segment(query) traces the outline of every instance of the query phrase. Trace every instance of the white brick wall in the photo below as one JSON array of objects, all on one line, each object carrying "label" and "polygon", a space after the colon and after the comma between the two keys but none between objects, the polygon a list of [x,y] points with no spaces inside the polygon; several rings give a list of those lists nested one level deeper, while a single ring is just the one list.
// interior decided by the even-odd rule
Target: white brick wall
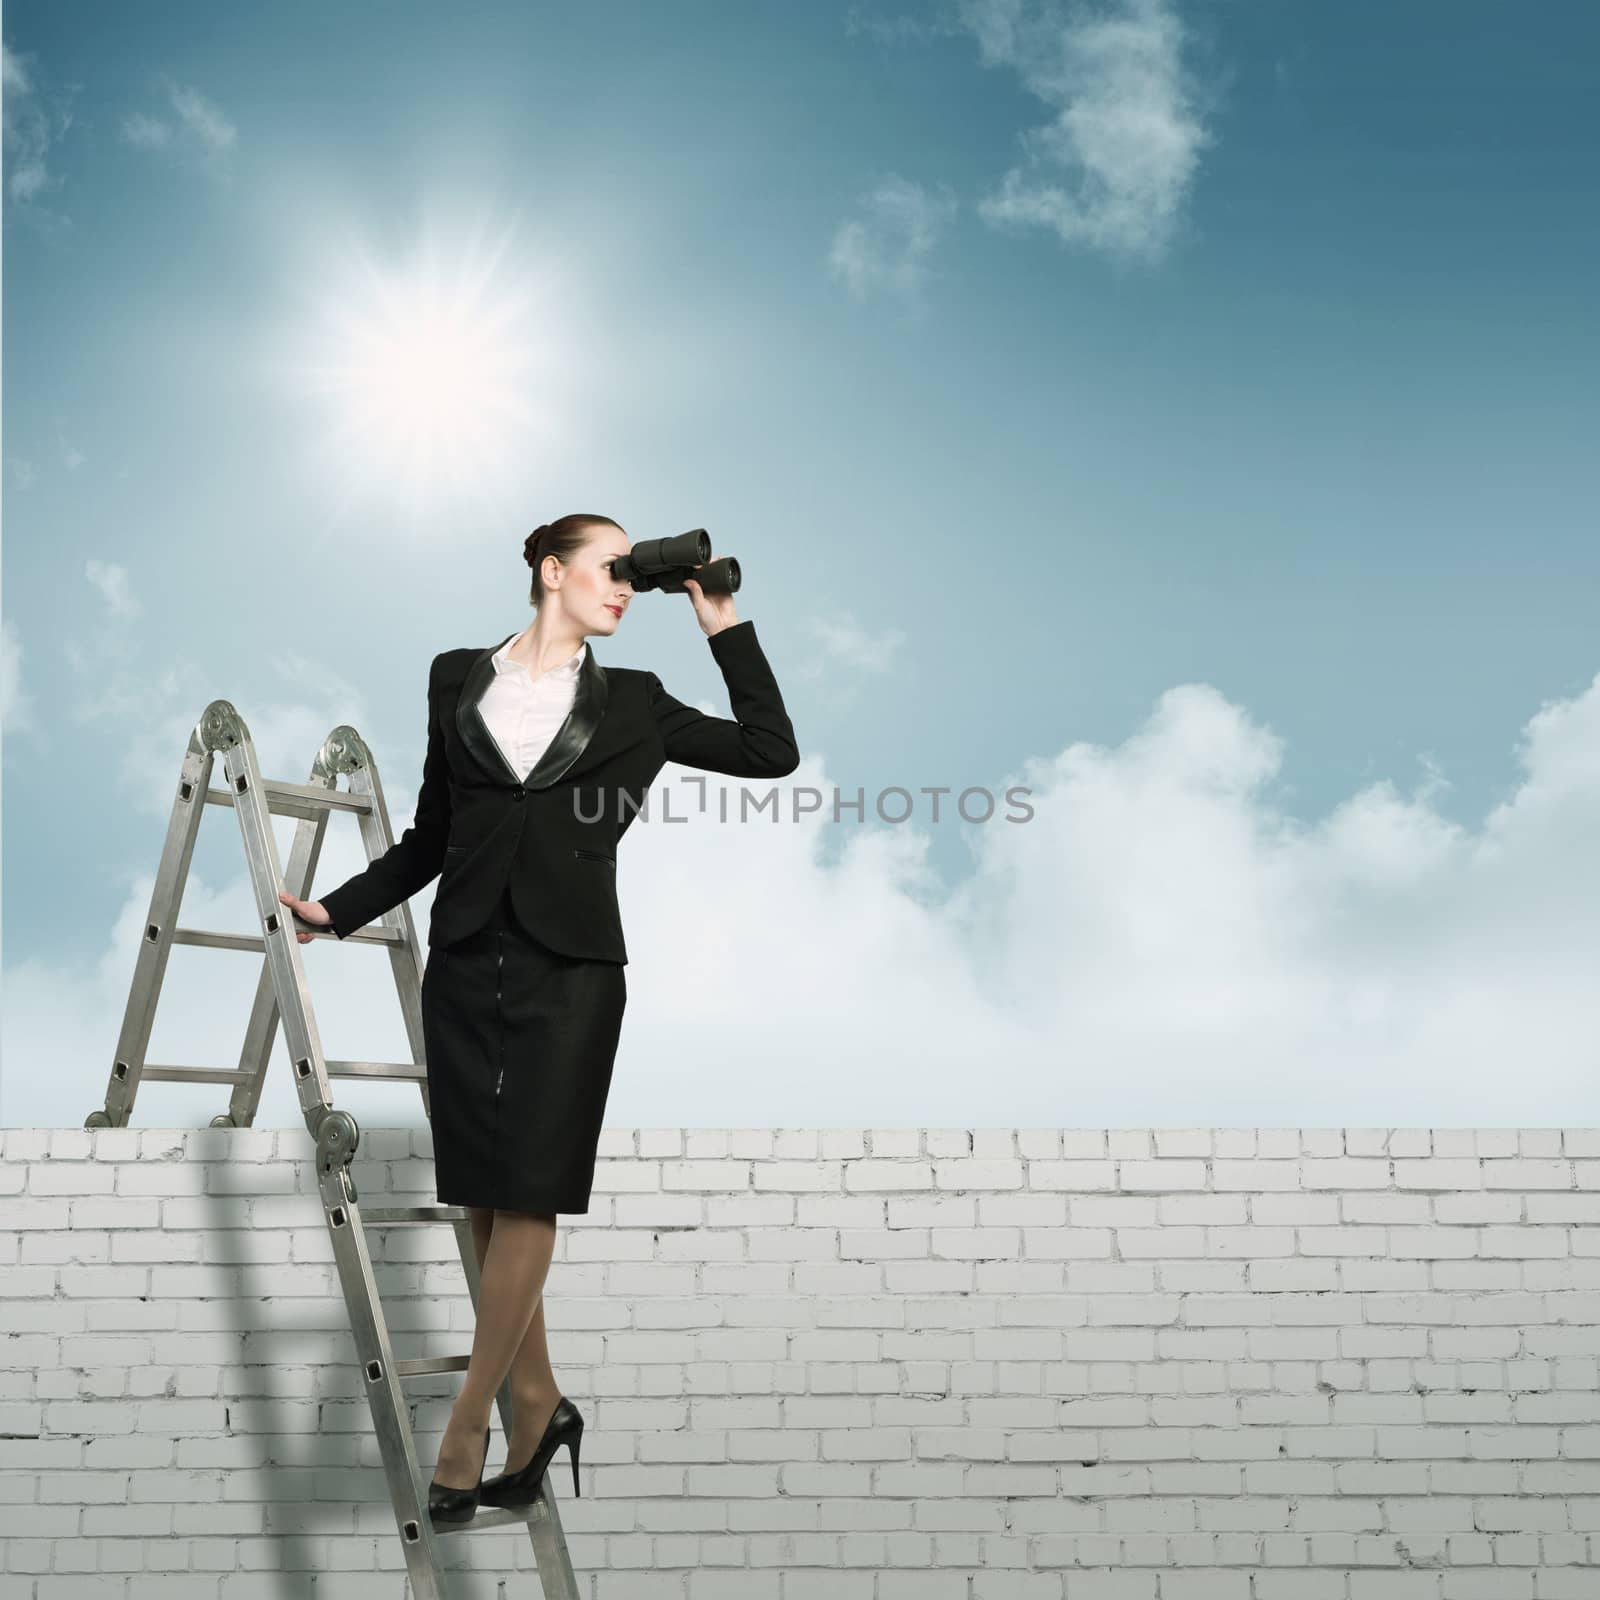
[{"label": "white brick wall", "polygon": [[[582,1500],[572,1501],[563,1454],[557,1487],[584,1596],[608,1600],[1596,1600],[1600,1581],[1600,1130],[1043,1130],[608,1131],[592,1213],[563,1220],[548,1292],[552,1353],[563,1385],[586,1413]],[[0,1438],[4,1600],[398,1600],[409,1591],[357,1383],[303,1130],[0,1130],[0,1250],[5,1286]],[[472,1315],[448,1228],[372,1230],[396,1350],[404,1356],[466,1351]],[[356,1171],[361,1200],[434,1198],[427,1131],[366,1130]],[[463,1600],[536,1597],[527,1537],[490,1530],[452,1542]],[[457,1379],[408,1384],[428,1466]]]}]

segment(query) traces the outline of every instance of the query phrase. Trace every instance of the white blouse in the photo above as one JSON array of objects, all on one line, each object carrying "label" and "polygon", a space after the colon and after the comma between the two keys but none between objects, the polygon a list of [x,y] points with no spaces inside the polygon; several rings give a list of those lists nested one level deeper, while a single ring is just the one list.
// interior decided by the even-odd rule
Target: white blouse
[{"label": "white blouse", "polygon": [[509,651],[521,633],[508,640],[492,657],[495,675],[479,703],[484,721],[513,770],[525,780],[569,714],[575,698],[577,678],[585,660],[587,640],[567,660],[535,678],[527,665],[509,658]]}]

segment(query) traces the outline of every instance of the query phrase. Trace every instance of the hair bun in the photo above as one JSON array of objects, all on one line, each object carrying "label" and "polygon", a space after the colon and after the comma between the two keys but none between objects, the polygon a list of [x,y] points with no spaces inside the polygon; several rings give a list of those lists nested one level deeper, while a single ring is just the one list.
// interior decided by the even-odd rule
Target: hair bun
[{"label": "hair bun", "polygon": [[524,552],[525,562],[531,567],[537,565],[536,548],[540,539],[548,530],[549,524],[542,524],[525,539]]}]

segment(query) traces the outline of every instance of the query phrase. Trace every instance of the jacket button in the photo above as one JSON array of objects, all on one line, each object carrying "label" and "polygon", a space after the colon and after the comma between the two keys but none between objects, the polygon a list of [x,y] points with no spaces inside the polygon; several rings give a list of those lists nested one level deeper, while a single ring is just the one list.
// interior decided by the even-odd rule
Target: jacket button
[{"label": "jacket button", "polygon": [[521,788],[517,788],[514,792],[512,797],[514,801],[523,801],[526,797],[526,791]]}]

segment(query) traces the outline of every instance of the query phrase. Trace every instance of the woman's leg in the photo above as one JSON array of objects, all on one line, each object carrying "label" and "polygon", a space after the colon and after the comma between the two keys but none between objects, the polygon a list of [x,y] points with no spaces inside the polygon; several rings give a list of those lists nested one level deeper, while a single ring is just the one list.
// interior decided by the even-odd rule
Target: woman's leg
[{"label": "woman's leg", "polygon": [[[487,1245],[480,1258],[480,1289],[473,1345],[465,1378],[443,1435],[434,1479],[452,1489],[473,1487],[483,1459],[483,1434],[490,1421],[494,1398],[505,1378],[537,1312],[555,1241],[556,1217],[513,1211],[495,1211]],[[475,1245],[479,1228],[474,1222]]]},{"label": "woman's leg", "polygon": [[519,1470],[529,1462],[561,1397],[551,1367],[545,1337],[544,1298],[542,1294],[527,1333],[512,1365],[513,1427],[507,1443],[506,1471]]},{"label": "woman's leg", "polygon": [[[528,1463],[561,1397],[549,1359],[544,1310],[545,1298],[542,1292],[528,1330],[509,1369],[514,1416],[506,1460],[506,1471],[515,1471]],[[471,1207],[470,1211],[474,1248],[481,1274],[493,1229],[495,1212],[490,1207]]]},{"label": "woman's leg", "polygon": [[492,1207],[468,1207],[475,1255],[481,1276],[492,1231],[494,1212]]}]

